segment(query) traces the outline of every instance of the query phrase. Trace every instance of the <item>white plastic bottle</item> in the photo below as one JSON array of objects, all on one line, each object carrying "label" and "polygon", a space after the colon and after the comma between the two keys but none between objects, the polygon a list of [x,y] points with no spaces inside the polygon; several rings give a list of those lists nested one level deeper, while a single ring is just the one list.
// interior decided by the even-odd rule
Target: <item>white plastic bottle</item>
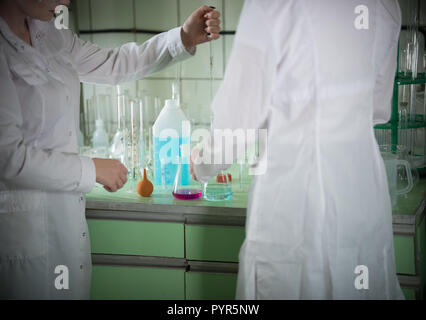
[{"label": "white plastic bottle", "polygon": [[102,119],[97,119],[96,122],[96,128],[92,138],[92,145],[94,150],[96,154],[96,156],[100,156],[107,157],[108,155],[109,141],[108,136],[104,128],[104,124]]},{"label": "white plastic bottle", "polygon": [[177,157],[182,157],[182,184],[189,184],[189,165],[190,131],[190,123],[179,106],[176,100],[170,99],[165,101],[165,105],[156,120],[153,126],[154,165],[154,184],[159,185],[163,184],[169,187],[173,185],[174,179],[176,174],[178,162],[176,160]]}]

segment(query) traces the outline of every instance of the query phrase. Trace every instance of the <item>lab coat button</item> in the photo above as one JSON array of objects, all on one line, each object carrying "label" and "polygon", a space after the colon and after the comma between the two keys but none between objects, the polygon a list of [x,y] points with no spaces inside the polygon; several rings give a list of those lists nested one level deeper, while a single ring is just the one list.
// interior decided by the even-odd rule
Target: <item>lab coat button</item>
[{"label": "lab coat button", "polygon": [[85,237],[86,235],[86,233],[84,231],[82,234],[82,237]]},{"label": "lab coat button", "polygon": [[82,196],[80,196],[79,200],[81,203],[84,199],[84,197]]},{"label": "lab coat button", "polygon": [[83,265],[81,263],[80,267],[81,271],[83,269]]}]

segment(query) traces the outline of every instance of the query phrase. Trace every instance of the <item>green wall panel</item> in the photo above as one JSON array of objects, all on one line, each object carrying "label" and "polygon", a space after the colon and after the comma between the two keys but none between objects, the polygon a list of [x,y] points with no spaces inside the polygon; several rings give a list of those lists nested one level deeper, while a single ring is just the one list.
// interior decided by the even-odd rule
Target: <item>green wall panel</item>
[{"label": "green wall panel", "polygon": [[415,267],[414,244],[414,237],[395,235],[394,236],[395,260],[397,273],[402,274],[410,274],[415,275]]},{"label": "green wall panel", "polygon": [[95,265],[93,267],[91,289],[91,299],[154,299],[158,300],[175,299],[181,300],[185,298],[184,295],[184,269],[138,267],[126,266],[117,266]]},{"label": "green wall panel", "polygon": [[211,226],[191,225],[187,225],[185,230],[186,254],[186,258],[192,260],[220,261],[233,262],[238,262],[238,256],[240,248],[244,240],[245,234],[244,227],[226,226]]},{"label": "green wall panel", "polygon": [[154,256],[175,257],[184,258],[184,224],[174,223],[134,221],[97,219],[88,219],[88,223],[90,234],[91,247],[92,253],[135,255]]},{"label": "green wall panel", "polygon": [[191,300],[234,300],[235,298],[237,275],[235,274],[218,273],[198,272],[186,272],[185,276],[186,288],[186,299]]}]

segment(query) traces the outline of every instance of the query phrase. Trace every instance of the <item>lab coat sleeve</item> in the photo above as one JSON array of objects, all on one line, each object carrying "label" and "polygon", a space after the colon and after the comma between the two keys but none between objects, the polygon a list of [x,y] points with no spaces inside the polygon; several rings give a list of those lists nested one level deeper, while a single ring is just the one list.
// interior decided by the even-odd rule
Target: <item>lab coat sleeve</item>
[{"label": "lab coat sleeve", "polygon": [[[245,2],[234,41],[232,50],[223,81],[212,103],[213,129],[209,138],[203,140],[195,147],[200,150],[199,156],[195,158],[193,169],[198,179],[205,180],[215,175],[221,170],[227,169],[237,159],[243,157],[242,148],[238,148],[236,143],[237,139],[234,139],[232,150],[232,162],[226,160],[226,156],[225,143],[221,146],[215,143],[215,134],[223,134],[230,129],[236,134],[241,128],[246,134],[248,130],[254,130],[265,128],[273,81],[276,70],[274,45],[271,36],[271,27],[268,23],[268,19],[259,1],[250,0]],[[247,139],[247,150],[255,141]],[[214,158],[222,158],[222,164],[215,163]],[[221,151],[221,156],[216,155]],[[211,159],[206,161],[202,159]]]},{"label": "lab coat sleeve", "polygon": [[123,82],[134,81],[156,72],[172,64],[186,59],[195,54],[195,47],[186,49],[182,43],[180,33],[182,27],[178,27],[157,35],[140,45],[133,42],[125,44],[117,48],[111,49],[107,49],[101,48],[97,45],[83,40],[71,31],[67,30],[62,31],[66,46],[66,50],[74,62],[78,74],[81,81],[91,83],[115,85]]},{"label": "lab coat sleeve", "polygon": [[[373,106],[373,121],[374,125],[382,123],[386,123],[390,120],[395,74],[397,65],[398,43],[399,35],[401,27],[401,14],[397,0],[392,2],[387,2],[385,6],[395,6],[394,10],[377,10],[380,15],[376,17],[376,35],[374,55],[374,59],[376,74]],[[378,6],[383,5],[382,1],[377,1]]]},{"label": "lab coat sleeve", "polygon": [[89,192],[95,184],[95,169],[93,161],[89,158],[81,157],[76,154],[70,154],[49,150],[43,150],[26,144],[21,129],[24,124],[17,92],[4,54],[0,46],[0,162],[0,182],[12,190],[17,189],[33,189],[49,191],[62,191]]}]

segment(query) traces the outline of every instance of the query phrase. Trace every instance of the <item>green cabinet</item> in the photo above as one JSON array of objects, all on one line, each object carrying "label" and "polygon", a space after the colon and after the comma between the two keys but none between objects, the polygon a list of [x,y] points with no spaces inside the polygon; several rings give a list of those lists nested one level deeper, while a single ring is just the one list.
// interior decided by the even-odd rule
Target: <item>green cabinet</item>
[{"label": "green cabinet", "polygon": [[142,221],[112,220],[114,219],[88,219],[88,224],[90,235],[92,253],[111,254],[140,255],[145,256],[184,257],[184,227],[183,223],[154,222]]},{"label": "green cabinet", "polygon": [[[125,199],[116,202],[103,199],[90,203],[86,212],[92,250],[93,267],[91,295],[92,299],[212,299],[235,299],[238,265],[238,255],[245,236],[245,211],[240,208],[226,208],[218,207],[181,205],[153,204],[144,201],[158,201],[154,198],[130,201]],[[397,274],[406,299],[420,299],[424,297],[426,276],[426,235],[425,202],[426,179],[421,179],[415,188],[398,202],[398,210],[393,212],[394,243]]]},{"label": "green cabinet", "polygon": [[240,248],[244,240],[245,234],[244,227],[234,226],[197,225],[186,225],[185,230],[185,236],[186,258],[190,260],[215,261],[238,262],[238,256]]},{"label": "green cabinet", "polygon": [[416,274],[415,265],[415,253],[414,244],[415,240],[413,237],[401,235],[394,235],[394,241],[395,257],[396,269],[398,274],[407,274],[414,275]]},{"label": "green cabinet", "polygon": [[93,265],[91,289],[91,299],[124,299],[128,300],[135,299],[173,299],[180,300],[185,299],[184,292],[185,280],[185,269],[181,268],[157,268],[151,267],[127,266]]},{"label": "green cabinet", "polygon": [[398,198],[398,207],[394,209],[393,216],[393,225],[395,254],[396,270],[400,280],[400,284],[407,299],[424,299],[425,295],[426,281],[426,223],[425,214],[426,210],[425,191],[425,180],[421,179],[417,186],[405,197]]},{"label": "green cabinet", "polygon": [[237,279],[237,274],[233,273],[224,273],[202,272],[192,272],[190,271],[185,273],[186,295],[186,300],[234,300],[235,296]]}]

